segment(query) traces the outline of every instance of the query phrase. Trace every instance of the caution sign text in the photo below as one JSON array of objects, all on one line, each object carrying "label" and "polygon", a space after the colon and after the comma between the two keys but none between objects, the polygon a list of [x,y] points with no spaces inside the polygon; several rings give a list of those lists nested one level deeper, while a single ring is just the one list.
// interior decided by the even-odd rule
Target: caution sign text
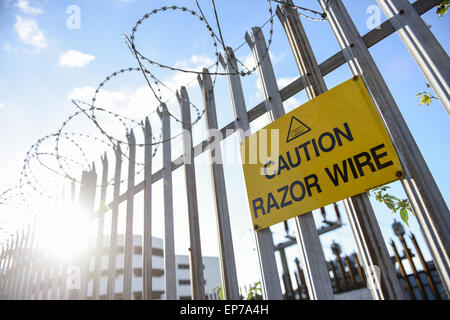
[{"label": "caution sign text", "polygon": [[250,209],[255,229],[262,229],[274,224],[363,192],[380,185],[402,178],[403,172],[400,162],[384,126],[362,81],[358,78],[350,80],[323,94],[280,118],[246,139],[241,147],[241,155]]}]

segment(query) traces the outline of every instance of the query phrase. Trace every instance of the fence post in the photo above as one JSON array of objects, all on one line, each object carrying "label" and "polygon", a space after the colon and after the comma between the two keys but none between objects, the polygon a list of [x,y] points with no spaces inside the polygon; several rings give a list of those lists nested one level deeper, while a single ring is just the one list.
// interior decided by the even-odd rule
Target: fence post
[{"label": "fence post", "polygon": [[111,226],[111,230],[109,246],[108,272],[107,287],[107,300],[113,300],[115,296],[116,265],[117,261],[117,238],[118,226],[119,204],[120,190],[121,178],[122,156],[121,148],[119,142],[115,147],[115,168],[114,179],[113,200],[112,209]]},{"label": "fence post", "polygon": [[177,299],[176,284],[176,268],[174,242],[174,230],[173,207],[172,173],[171,146],[171,134],[170,117],[166,104],[161,104],[161,110],[157,108],[157,111],[162,123],[163,155],[163,179],[164,201],[164,267],[165,289],[165,296],[166,300],[173,300]]},{"label": "fence post", "polygon": [[[275,258],[272,234],[269,227],[266,229],[255,231],[255,240],[260,263],[263,293],[264,299],[281,300],[282,296],[281,287]],[[240,144],[250,133],[250,124],[245,103],[244,95],[238,71],[237,61],[232,48],[226,47],[226,63],[220,55],[219,60],[227,73],[228,84],[232,103],[235,120],[235,128],[238,132],[238,137]]]},{"label": "fence post", "polygon": [[[86,226],[86,230],[88,239],[86,247],[78,256],[78,262],[80,263],[81,275],[80,288],[78,298],[80,300],[86,300],[87,298],[89,275],[91,252],[91,246],[92,216],[94,212],[94,207],[97,175],[95,170],[95,166],[93,163],[91,170],[87,171],[83,171],[82,176],[79,196],[80,208],[85,212],[81,213],[87,215],[88,225]],[[49,271],[45,273],[47,275]]]},{"label": "fence post", "polygon": [[12,274],[12,262],[14,258],[15,248],[16,245],[17,247],[17,241],[15,241],[13,236],[11,236],[9,244],[8,254],[8,258],[5,269],[6,271],[5,275],[6,275],[4,283],[5,295],[6,298],[9,299],[10,292],[11,288]]},{"label": "fence post", "polygon": [[23,273],[22,268],[23,270],[24,254],[25,246],[28,240],[29,232],[24,232],[26,231],[22,230],[21,235],[22,235],[20,244],[18,250],[17,262],[16,269],[16,277],[13,290],[13,294],[12,298],[13,300],[17,300],[19,295],[19,292],[21,288],[21,285],[23,277]]},{"label": "fence post", "polygon": [[450,68],[449,57],[429,28],[408,0],[376,0],[394,27],[402,41],[414,59],[430,85],[435,92],[446,111],[450,116],[450,90],[449,86],[450,80]]},{"label": "fence post", "polygon": [[34,221],[33,224],[30,240],[27,246],[27,250],[25,259],[24,276],[23,285],[21,290],[19,299],[25,300],[28,299],[29,295],[28,295],[30,284],[32,277],[33,263],[34,251],[34,247],[36,240],[36,221]]},{"label": "fence post", "polygon": [[181,111],[183,133],[184,155],[185,179],[187,194],[189,228],[190,242],[190,261],[191,283],[191,289],[192,299],[197,300],[205,300],[205,292],[202,257],[201,246],[200,230],[198,213],[197,194],[195,172],[194,154],[192,136],[192,123],[191,119],[189,98],[185,87],[181,87],[180,92],[176,93],[177,98]]},{"label": "fence post", "polygon": [[403,234],[399,234],[398,236],[402,245],[404,251],[404,255],[405,255],[410,265],[418,288],[423,300],[428,300],[428,296],[425,289],[421,279],[419,273],[418,273],[411,255],[409,247],[408,247],[404,238]]},{"label": "fence post", "polygon": [[148,118],[145,119],[144,136],[144,141],[145,145],[144,154],[144,179],[145,183],[144,192],[144,207],[143,230],[142,257],[143,266],[142,279],[142,300],[150,300],[152,297],[152,155],[152,129]]},{"label": "fence post", "polygon": [[401,181],[420,225],[433,257],[445,288],[450,291],[450,261],[448,249],[450,245],[450,220],[449,211],[440,191],[434,180],[420,151],[400,112],[396,103],[357,29],[352,21],[341,0],[330,1],[318,0],[327,15],[329,22],[352,72],[355,75],[361,75],[366,85],[371,93],[390,134],[405,169],[405,178]]},{"label": "fence post", "polygon": [[132,130],[127,136],[128,145],[129,149],[128,166],[127,195],[126,220],[124,246],[124,258],[123,281],[123,289],[122,300],[132,300],[132,294],[133,256],[134,252],[133,229],[134,191],[135,174],[136,152],[136,144],[134,132]]},{"label": "fence post", "polygon": [[100,212],[98,216],[97,234],[95,256],[94,270],[93,283],[93,299],[98,301],[99,297],[102,264],[103,246],[104,242],[103,240],[104,220],[104,216],[106,213],[105,208],[106,204],[105,203],[107,187],[108,176],[108,161],[106,153],[101,157],[102,165],[102,175],[100,195]]},{"label": "fence post", "polygon": [[282,248],[280,249],[279,250],[281,263],[282,265],[283,273],[285,276],[285,283],[286,287],[285,288],[285,292],[287,299],[295,299],[291,296],[295,296],[295,295],[292,284],[289,267],[287,261],[285,250],[286,249]]},{"label": "fence post", "polygon": [[11,268],[12,273],[11,280],[9,288],[9,300],[14,300],[15,298],[15,293],[19,274],[18,269],[20,265],[19,263],[21,252],[21,248],[23,244],[24,238],[24,234],[22,230],[22,234],[21,237],[18,231],[16,234],[16,245],[14,251],[14,259]]},{"label": "fence post", "polygon": [[23,276],[23,269],[25,258],[25,248],[29,238],[29,226],[27,230],[27,231],[22,230],[22,237],[18,250],[18,252],[16,270],[16,277],[14,286],[13,297],[11,297],[15,300],[19,299],[20,295],[20,291],[22,286]]},{"label": "fence post", "polygon": [[415,248],[417,254],[422,265],[424,273],[426,274],[427,280],[430,287],[436,300],[441,300],[441,297],[438,290],[437,291],[436,285],[429,268],[424,258],[420,248],[413,233],[410,234],[410,239],[411,239]]},{"label": "fence post", "polygon": [[399,254],[396,246],[394,241],[391,238],[391,244],[394,254],[396,260],[399,266],[400,274],[403,279],[405,283],[406,288],[410,296],[411,300],[415,300],[417,299],[413,289],[410,282],[403,265],[402,259]]},{"label": "fence post", "polygon": [[[229,300],[236,300],[240,299],[235,263],[231,230],[230,224],[224,173],[221,152],[220,142],[214,137],[214,145],[209,145],[211,164],[211,170],[213,181],[213,191],[215,202],[219,241],[220,258],[222,277],[224,299]],[[206,121],[209,132],[210,143],[213,139],[211,135],[213,131],[218,131],[218,126],[213,86],[208,70],[204,67],[203,74],[198,76],[199,83],[202,93],[205,110]]]},{"label": "fence post", "polygon": [[[304,265],[310,298],[314,300],[317,299],[334,299],[334,296],[319,237],[312,213],[313,212],[309,212],[294,218],[296,229],[296,235],[298,247],[300,251],[300,256]],[[247,42],[253,51],[255,62],[259,63],[258,70],[266,102],[266,107],[272,122],[285,114],[280,94],[262,30],[254,26],[252,29],[252,40],[247,33],[246,38]]]},{"label": "fence post", "polygon": [[3,268],[5,259],[4,261],[4,259],[6,255],[5,245],[3,244],[2,243],[2,248],[0,256],[0,299],[4,299],[3,292],[4,289],[3,284],[4,273]]}]

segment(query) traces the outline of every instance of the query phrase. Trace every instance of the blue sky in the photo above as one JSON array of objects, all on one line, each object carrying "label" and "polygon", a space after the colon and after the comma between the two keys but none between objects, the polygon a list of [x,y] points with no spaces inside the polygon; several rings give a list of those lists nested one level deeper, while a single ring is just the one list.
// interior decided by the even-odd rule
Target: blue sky
[{"label": "blue sky", "polygon": [[[31,1],[4,0],[0,5],[0,99],[0,148],[2,155],[0,170],[0,192],[17,183],[25,155],[29,147],[40,137],[57,131],[61,124],[75,109],[69,98],[90,99],[96,86],[109,74],[126,67],[137,67],[136,61],[122,40],[122,33],[129,34],[136,21],[147,12],[169,3],[166,1],[120,0],[53,0]],[[450,197],[450,175],[447,166],[450,159],[449,137],[450,131],[448,115],[437,101],[428,107],[418,105],[417,93],[424,90],[426,81],[397,35],[393,35],[370,49],[448,204]],[[165,64],[197,69],[214,63],[214,51],[211,38],[203,25],[190,15],[177,12],[168,12],[155,15],[140,27],[137,33],[136,45],[142,53],[152,59]],[[241,284],[258,280],[257,261],[240,163],[225,164],[226,182],[239,280]],[[156,104],[139,73],[133,72],[111,81],[99,95],[98,104],[138,120],[155,110]],[[224,39],[228,46],[236,48],[244,42],[244,34],[254,26],[263,24],[269,17],[266,1],[216,1]],[[205,255],[217,255],[218,251],[210,173],[205,154],[197,158],[197,179],[199,186],[202,249]],[[283,29],[275,17],[271,56],[280,88],[298,77],[298,71]],[[188,246],[185,191],[183,170],[177,170],[174,175],[176,251],[186,255]],[[327,23],[302,19],[318,62],[323,61],[340,49]],[[189,83],[188,90],[192,102],[202,108],[201,94],[194,75],[176,73],[154,68],[150,69],[173,90]],[[226,79],[218,76],[215,91],[220,128],[233,119]],[[449,51],[448,31],[450,26],[449,17],[439,18],[432,10],[422,16],[444,48]],[[343,244],[344,254],[356,250],[351,230],[347,225],[337,231],[321,237],[326,257],[330,256],[329,245],[333,239]],[[376,4],[375,0],[350,1],[344,0],[361,34],[367,33],[368,6]],[[248,110],[262,101],[257,75],[253,75],[242,79]],[[390,226],[394,215],[380,204],[373,202],[385,240],[393,237]],[[156,183],[154,189],[154,235],[162,237],[162,204],[155,199],[162,199],[161,183]],[[345,65],[325,77],[329,89],[351,78],[349,68]],[[78,6],[81,16],[79,29],[68,29],[67,21],[71,14],[66,11],[70,5]],[[80,119],[73,123],[71,131],[95,134],[89,121]],[[90,141],[80,141],[91,160],[97,160],[104,149],[90,145]],[[289,111],[307,101],[303,92],[285,102],[285,110]],[[244,63],[252,64],[249,46],[244,45],[235,53]],[[175,115],[179,114],[178,107],[171,91],[163,90],[164,98]],[[194,139],[197,143],[204,139],[205,124],[203,118],[194,129]],[[210,1],[202,0],[200,3],[208,20],[215,27]],[[223,143],[225,152],[237,155],[235,137]],[[284,232],[282,226],[274,226],[274,242],[284,241]],[[410,230],[418,236],[420,244],[424,244],[417,222],[412,217]],[[297,0],[296,4],[320,10],[316,0],[301,1]],[[184,5],[196,11],[195,1],[172,1],[168,4]],[[180,139],[173,139],[173,158],[181,154]],[[135,232],[140,233],[139,202],[137,195]],[[152,112],[151,119],[154,132],[159,135],[159,120]],[[104,125],[115,134],[124,136],[113,124],[105,121]],[[254,130],[266,125],[266,118],[261,118],[253,126]],[[405,197],[397,182],[392,188],[399,197]],[[296,255],[296,247],[288,249],[288,256],[291,262]],[[179,124],[172,121],[172,135],[180,132]],[[155,171],[161,167],[160,151],[155,159]],[[14,215],[24,221],[24,216],[11,212],[8,218]],[[269,28],[268,24],[264,29],[267,40]],[[320,215],[316,214],[316,222],[320,223]],[[49,174],[40,168],[42,176]],[[381,22],[386,19],[381,11]]]}]

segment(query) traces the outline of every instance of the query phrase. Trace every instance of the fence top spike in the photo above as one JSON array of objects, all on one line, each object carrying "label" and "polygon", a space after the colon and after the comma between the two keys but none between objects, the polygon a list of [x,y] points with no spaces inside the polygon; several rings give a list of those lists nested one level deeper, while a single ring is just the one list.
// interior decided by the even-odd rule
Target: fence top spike
[{"label": "fence top spike", "polygon": [[186,87],[185,86],[181,86],[180,90],[181,96],[184,100],[189,101],[189,98]]},{"label": "fence top spike", "polygon": [[[282,10],[281,9],[279,5],[277,5],[276,8],[276,13],[278,17],[280,20],[280,21],[284,22],[285,21],[285,17]],[[283,10],[286,6],[287,5],[283,5]]]},{"label": "fence top spike", "polygon": [[128,143],[130,144],[134,144],[135,142],[135,137],[133,129],[131,129],[129,134],[127,135]]},{"label": "fence top spike", "polygon": [[[151,140],[152,132],[151,125],[148,117],[146,117],[144,122],[145,124],[144,128],[143,129],[145,139],[145,143],[147,144],[151,144]],[[147,140],[150,139],[149,141]],[[146,146],[147,148],[147,145]],[[151,145],[150,146],[151,148]]]},{"label": "fence top spike", "polygon": [[253,26],[255,27],[252,27],[252,33],[255,35],[263,30],[259,27],[257,26]]},{"label": "fence top spike", "polygon": [[219,53],[218,58],[219,61],[223,68],[224,69],[226,70],[226,65],[221,53]]},{"label": "fence top spike", "polygon": [[114,144],[113,148],[114,146],[116,156],[121,154],[121,148],[120,143],[116,143],[118,144]]},{"label": "fence top spike", "polygon": [[103,165],[104,166],[108,164],[107,152],[105,151],[104,155],[102,159],[102,163]]},{"label": "fence top spike", "polygon": [[251,49],[252,47],[253,49],[253,45],[254,45],[252,40],[248,32],[246,32],[245,35],[245,40]]},{"label": "fence top spike", "polygon": [[200,74],[198,74],[197,79],[200,87],[203,88],[203,82],[202,78]]},{"label": "fence top spike", "polygon": [[151,129],[150,121],[149,120],[148,115],[145,119],[145,128],[147,128]]}]

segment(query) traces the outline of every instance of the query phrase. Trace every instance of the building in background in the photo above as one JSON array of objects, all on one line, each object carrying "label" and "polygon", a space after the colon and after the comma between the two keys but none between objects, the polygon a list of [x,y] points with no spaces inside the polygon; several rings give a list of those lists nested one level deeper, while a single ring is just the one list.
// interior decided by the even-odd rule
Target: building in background
[{"label": "building in background", "polygon": [[[164,270],[163,247],[163,240],[159,238],[153,237],[152,240],[152,299],[164,299]],[[185,255],[176,255],[176,267],[177,299],[186,300],[191,298],[190,268],[189,263],[189,256]],[[133,299],[140,300],[142,293],[142,235],[133,235],[133,245],[134,249],[133,256],[133,272],[132,285]],[[212,257],[204,256],[203,261],[205,285],[205,293],[208,293],[221,284],[219,261],[218,257]],[[118,235],[115,288],[115,299],[121,299],[123,288],[124,245],[124,235]],[[100,288],[100,299],[106,299],[107,287],[108,259],[108,255],[109,237],[105,237],[104,242],[101,273]],[[92,293],[94,268],[94,259],[91,259],[90,272],[90,279],[88,285],[88,297],[92,297]]]}]

